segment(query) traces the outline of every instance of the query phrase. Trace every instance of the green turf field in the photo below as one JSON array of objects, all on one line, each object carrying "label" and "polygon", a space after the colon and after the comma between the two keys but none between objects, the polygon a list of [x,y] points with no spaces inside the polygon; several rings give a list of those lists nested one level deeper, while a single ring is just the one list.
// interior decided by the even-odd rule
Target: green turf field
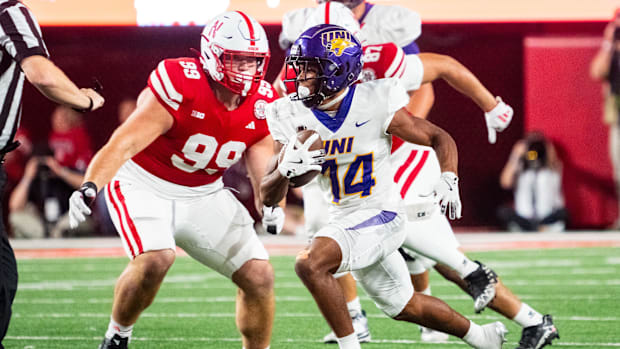
[{"label": "green turf field", "polygon": [[[580,249],[534,250],[470,253],[496,270],[510,288],[532,306],[544,313],[552,313],[561,336],[553,347],[588,348],[620,347],[620,248],[584,248]],[[88,259],[19,260],[20,286],[14,305],[14,315],[4,344],[8,348],[96,348],[107,327],[114,283],[127,262],[126,258],[94,258]],[[234,309],[235,289],[229,281],[187,257],[177,259],[152,306],[145,312],[134,329],[132,348],[241,348],[240,339],[234,324]],[[276,271],[277,310],[271,348],[337,348],[320,343],[320,339],[328,332],[328,328],[311,297],[293,271],[293,257],[273,257],[272,262]],[[422,344],[417,326],[387,319],[361,291],[363,306],[369,318],[374,344],[364,344],[363,347],[402,348],[466,348],[461,341],[453,338],[449,344]],[[510,331],[505,348],[515,348],[520,335],[520,328],[489,310],[479,315],[474,314],[471,299],[454,286],[432,273],[432,291],[460,312],[481,324],[501,319]]]}]

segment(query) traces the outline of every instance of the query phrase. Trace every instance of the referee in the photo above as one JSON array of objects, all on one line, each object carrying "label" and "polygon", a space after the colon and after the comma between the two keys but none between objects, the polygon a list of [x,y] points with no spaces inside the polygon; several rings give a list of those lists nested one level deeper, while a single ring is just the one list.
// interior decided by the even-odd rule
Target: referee
[{"label": "referee", "polygon": [[[92,89],[80,89],[57,67],[48,59],[49,55],[43,40],[39,26],[29,9],[18,0],[0,0],[0,160],[9,152],[15,149],[20,144],[13,140],[21,115],[21,105],[24,76],[46,97],[54,102],[66,105],[83,112],[95,110],[103,105],[105,99]],[[11,307],[17,288],[17,269],[14,253],[9,243],[5,226],[0,218],[0,349],[4,348],[2,342],[8,329],[11,313]],[[6,174],[0,162],[0,194],[5,190]]]}]

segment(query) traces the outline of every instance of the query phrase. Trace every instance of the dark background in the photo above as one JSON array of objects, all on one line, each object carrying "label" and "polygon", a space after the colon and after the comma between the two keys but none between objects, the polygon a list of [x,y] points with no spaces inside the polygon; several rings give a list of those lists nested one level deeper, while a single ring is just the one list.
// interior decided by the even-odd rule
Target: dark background
[{"label": "dark background", "polygon": [[[488,144],[483,114],[476,105],[443,82],[434,83],[436,102],[431,112],[430,120],[447,130],[455,139],[459,148],[459,173],[461,180],[461,196],[464,208],[463,218],[454,224],[463,227],[494,227],[498,224],[495,214],[497,206],[510,200],[511,193],[501,190],[498,182],[499,174],[510,152],[512,145],[523,135],[524,125],[523,119],[524,101],[523,41],[526,36],[564,35],[579,36],[601,36],[605,22],[557,22],[551,23],[424,24],[421,38],[417,41],[422,51],[442,53],[452,56],[464,64],[495,94],[500,96],[514,108],[515,116],[509,129],[498,136],[497,145]],[[198,48],[201,27],[43,27],[42,31],[53,61],[67,73],[71,79],[81,86],[88,86],[94,75],[103,83],[106,106],[87,116],[87,127],[93,138],[93,146],[97,149],[102,146],[117,125],[117,105],[125,97],[135,98],[144,87],[151,70],[164,58],[192,55],[190,48]],[[46,139],[49,129],[49,117],[54,105],[25,83],[22,126],[28,130],[35,141]],[[278,46],[277,37],[280,31],[280,25],[267,25],[265,28],[270,39],[272,54],[267,79],[273,82],[283,63],[284,54]]]}]

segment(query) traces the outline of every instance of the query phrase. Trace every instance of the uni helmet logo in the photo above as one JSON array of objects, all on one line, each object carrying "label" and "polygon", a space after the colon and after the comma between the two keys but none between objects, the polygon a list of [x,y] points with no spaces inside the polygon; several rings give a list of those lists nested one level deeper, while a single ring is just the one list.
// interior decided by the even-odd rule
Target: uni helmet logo
[{"label": "uni helmet logo", "polygon": [[224,23],[218,20],[212,26],[209,31],[209,33],[208,35],[213,38],[214,38],[218,30],[222,27],[223,24]]},{"label": "uni helmet logo", "polygon": [[351,39],[351,34],[344,30],[338,30],[334,31],[325,32],[321,34],[322,45],[328,50],[334,53],[338,57],[342,55],[348,47],[353,47],[356,45]]}]

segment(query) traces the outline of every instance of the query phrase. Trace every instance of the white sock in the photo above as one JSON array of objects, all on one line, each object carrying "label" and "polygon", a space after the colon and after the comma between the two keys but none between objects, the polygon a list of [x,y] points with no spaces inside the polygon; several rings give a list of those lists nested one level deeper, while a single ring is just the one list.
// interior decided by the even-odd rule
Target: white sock
[{"label": "white sock", "polygon": [[543,322],[543,316],[538,312],[525,303],[522,303],[520,310],[517,314],[512,320],[524,328],[532,326],[535,326]]},{"label": "white sock", "polygon": [[347,336],[341,338],[337,338],[337,341],[340,349],[361,349],[360,342],[359,344],[358,338],[355,332]]},{"label": "white sock", "polygon": [[362,312],[361,305],[359,297],[356,297],[355,299],[347,303],[347,307],[351,318],[355,318],[354,317]]},{"label": "white sock", "polygon": [[483,347],[486,343],[485,336],[483,328],[479,325],[475,324],[474,322],[470,321],[470,327],[468,331],[462,339],[465,342],[471,346],[477,348]]},{"label": "white sock", "polygon": [[116,334],[124,338],[130,338],[132,334],[133,326],[133,325],[128,326],[124,326],[119,324],[112,318],[110,318],[110,320],[108,328],[105,335],[106,338],[111,338]]},{"label": "white sock", "polygon": [[454,268],[457,272],[461,278],[464,278],[479,268],[479,265],[471,260],[463,254],[459,252],[461,256],[461,261],[458,265],[458,268]]}]

